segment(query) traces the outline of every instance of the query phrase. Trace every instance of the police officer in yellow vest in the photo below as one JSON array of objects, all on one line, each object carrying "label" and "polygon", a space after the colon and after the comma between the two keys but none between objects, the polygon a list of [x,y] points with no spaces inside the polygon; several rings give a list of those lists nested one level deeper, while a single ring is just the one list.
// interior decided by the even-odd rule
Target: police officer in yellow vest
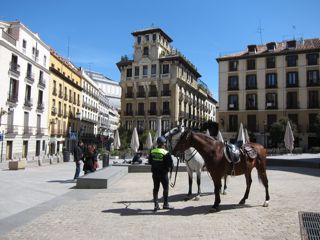
[{"label": "police officer in yellow vest", "polygon": [[150,151],[149,160],[149,164],[151,164],[152,175],[154,187],[153,189],[154,209],[156,211],[160,209],[158,202],[158,194],[161,182],[163,189],[163,197],[164,201],[163,205],[163,209],[173,209],[168,203],[168,199],[169,183],[168,174],[169,170],[173,168],[173,161],[170,154],[165,148],[166,138],[162,137],[158,137],[157,141],[158,147]]}]

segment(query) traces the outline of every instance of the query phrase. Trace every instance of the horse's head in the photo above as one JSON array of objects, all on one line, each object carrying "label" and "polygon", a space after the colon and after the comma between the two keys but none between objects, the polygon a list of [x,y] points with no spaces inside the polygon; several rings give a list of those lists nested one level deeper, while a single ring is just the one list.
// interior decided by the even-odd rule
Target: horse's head
[{"label": "horse's head", "polygon": [[192,132],[191,130],[187,130],[185,131],[180,133],[180,136],[176,143],[172,152],[173,155],[178,155],[182,153],[186,150],[191,147]]}]

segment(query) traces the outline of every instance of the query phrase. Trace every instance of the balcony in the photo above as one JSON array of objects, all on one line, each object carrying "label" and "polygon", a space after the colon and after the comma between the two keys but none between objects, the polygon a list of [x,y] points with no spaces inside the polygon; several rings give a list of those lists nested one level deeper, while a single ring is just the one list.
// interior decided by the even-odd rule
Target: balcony
[{"label": "balcony", "polygon": [[66,93],[64,96],[64,100],[67,101],[68,101],[68,95]]},{"label": "balcony", "polygon": [[153,109],[149,110],[149,115],[157,115],[157,111],[158,110]]},{"label": "balcony", "polygon": [[45,88],[46,86],[46,82],[44,78],[42,77],[43,78],[39,78],[38,86],[42,88]]},{"label": "balcony", "polygon": [[63,113],[61,109],[59,109],[58,114],[59,117],[62,117],[63,115]]},{"label": "balcony", "polygon": [[149,93],[149,97],[157,97],[158,96],[158,92],[156,91],[150,91]]},{"label": "balcony", "polygon": [[23,128],[23,135],[32,135],[33,133],[33,128],[25,125]]},{"label": "balcony", "polygon": [[127,116],[133,116],[133,111],[126,111],[125,114]]},{"label": "balcony", "polygon": [[34,73],[28,71],[26,75],[26,80],[29,84],[33,84],[35,80]]},{"label": "balcony", "polygon": [[7,125],[6,134],[18,134],[18,126],[16,125]]},{"label": "balcony", "polygon": [[45,132],[45,128],[43,128],[37,127],[36,130],[36,135],[39,136],[43,136]]},{"label": "balcony", "polygon": [[64,111],[63,116],[65,118],[69,117],[68,116],[67,111]]},{"label": "balcony", "polygon": [[52,107],[51,113],[52,115],[56,115],[57,113],[57,108],[56,107]]},{"label": "balcony", "polygon": [[170,96],[171,95],[171,91],[169,90],[165,90],[163,91],[162,92],[162,96]]},{"label": "balcony", "polygon": [[24,104],[25,107],[27,107],[31,108],[33,106],[32,99],[30,98],[26,98]]},{"label": "balcony", "polygon": [[308,109],[312,109],[319,108],[320,105],[319,104],[317,101],[313,102],[309,101],[311,102],[308,102]]},{"label": "balcony", "polygon": [[18,101],[18,95],[15,94],[11,94],[9,93],[7,100],[10,104],[11,103],[16,104]]},{"label": "balcony", "polygon": [[137,98],[145,98],[146,96],[145,92],[138,92],[137,94]]},{"label": "balcony", "polygon": [[38,103],[37,106],[37,110],[43,111],[44,109],[44,104],[42,103]]},{"label": "balcony", "polygon": [[137,111],[137,116],[144,116],[145,112],[144,110],[141,110]]},{"label": "balcony", "polygon": [[128,98],[133,98],[133,92],[130,92],[126,93],[125,97]]},{"label": "balcony", "polygon": [[63,92],[61,91],[59,91],[59,96],[58,94],[59,98],[63,99]]},{"label": "balcony", "polygon": [[170,110],[168,109],[164,109],[162,112],[163,115],[170,115]]},{"label": "balcony", "polygon": [[10,72],[18,77],[19,75],[20,77],[20,65],[18,65],[18,64],[14,62],[10,62],[10,69],[9,67]]},{"label": "balcony", "polygon": [[72,103],[73,102],[72,97],[70,94],[69,98],[69,102]]},{"label": "balcony", "polygon": [[53,88],[52,94],[53,96],[57,96],[57,89],[55,88]]}]

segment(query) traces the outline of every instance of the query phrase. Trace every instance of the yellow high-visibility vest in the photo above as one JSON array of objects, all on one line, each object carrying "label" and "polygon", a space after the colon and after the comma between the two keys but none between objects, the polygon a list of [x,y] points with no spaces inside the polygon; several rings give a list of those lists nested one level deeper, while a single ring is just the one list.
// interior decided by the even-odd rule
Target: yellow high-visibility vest
[{"label": "yellow high-visibility vest", "polygon": [[157,161],[163,161],[164,154],[165,156],[168,152],[168,151],[162,148],[156,148],[151,151],[152,159],[152,160]]}]

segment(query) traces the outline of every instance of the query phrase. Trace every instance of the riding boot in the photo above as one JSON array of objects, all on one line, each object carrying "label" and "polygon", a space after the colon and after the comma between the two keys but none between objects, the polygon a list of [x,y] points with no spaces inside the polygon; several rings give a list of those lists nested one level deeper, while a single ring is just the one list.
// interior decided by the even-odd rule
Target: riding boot
[{"label": "riding boot", "polygon": [[158,202],[158,193],[153,192],[155,193],[153,193],[154,207],[154,211],[160,210],[160,208]]},{"label": "riding boot", "polygon": [[170,209],[168,210],[175,209],[169,205],[168,200],[168,192],[166,191],[165,190],[163,196],[164,200],[163,209]]}]

